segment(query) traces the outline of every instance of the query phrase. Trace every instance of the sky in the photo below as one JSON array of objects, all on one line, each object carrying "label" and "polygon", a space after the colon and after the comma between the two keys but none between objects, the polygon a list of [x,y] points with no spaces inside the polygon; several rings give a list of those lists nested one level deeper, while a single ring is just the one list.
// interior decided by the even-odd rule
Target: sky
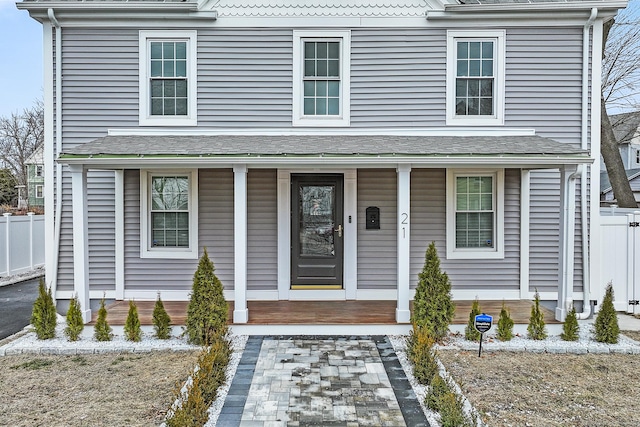
[{"label": "sky", "polygon": [[[14,113],[21,113],[24,109],[32,107],[36,101],[43,99],[42,38],[42,25],[28,16],[28,12],[18,10],[15,5],[15,0],[0,0],[0,54],[3,64],[0,68],[0,117],[8,117]],[[631,0],[630,4],[635,13],[640,14],[640,0]]]}]

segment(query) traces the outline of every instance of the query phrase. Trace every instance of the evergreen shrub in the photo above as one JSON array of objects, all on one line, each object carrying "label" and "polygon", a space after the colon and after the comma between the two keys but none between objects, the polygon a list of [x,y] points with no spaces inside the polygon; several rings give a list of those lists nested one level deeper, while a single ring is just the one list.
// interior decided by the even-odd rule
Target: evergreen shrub
[{"label": "evergreen shrub", "polygon": [[96,323],[94,326],[94,336],[97,341],[111,341],[113,336],[112,329],[109,325],[107,319],[107,311],[105,307],[105,301],[104,296],[100,302],[100,309],[99,307]]},{"label": "evergreen shrub", "polygon": [[165,309],[162,301],[158,293],[158,297],[155,303],[153,314],[153,324],[155,332],[156,337],[160,339],[169,339],[171,335],[171,319],[169,315]]},{"label": "evergreen shrub", "polygon": [[434,346],[435,342],[434,338],[424,329],[418,328],[414,326],[407,343],[407,356],[412,365],[415,379],[421,384],[425,385],[429,385],[434,376],[438,372],[437,355]]},{"label": "evergreen shrub", "polygon": [[575,307],[572,306],[571,310],[570,310],[565,319],[563,326],[563,331],[560,335],[562,340],[567,341],[578,341],[579,337],[579,327]]},{"label": "evergreen shrub", "polygon": [[497,338],[501,341],[510,341],[514,336],[513,332],[514,322],[511,318],[509,309],[506,306],[504,300],[503,302],[498,322],[497,331]]},{"label": "evergreen shrub", "polygon": [[141,340],[142,335],[141,326],[137,309],[137,306],[133,300],[129,300],[129,309],[128,313],[124,327],[124,333],[127,340],[137,342]]},{"label": "evergreen shrub", "polygon": [[425,255],[425,262],[422,270],[419,274],[419,280],[415,293],[413,311],[411,320],[414,326],[420,329],[424,329],[436,341],[442,340],[448,333],[448,329],[454,315],[455,307],[452,300],[450,279],[447,274],[440,269],[440,260],[437,253],[435,242],[430,242]]},{"label": "evergreen shrub", "polygon": [[437,412],[439,408],[441,398],[451,390],[445,380],[437,372],[433,378],[431,382],[431,386],[427,392],[425,399],[425,403],[428,408],[433,411]]},{"label": "evergreen shrub", "polygon": [[481,314],[478,297],[473,301],[471,310],[469,314],[468,324],[465,328],[465,339],[471,341],[477,341],[481,338],[481,334],[475,327],[475,316]]},{"label": "evergreen shrub", "polygon": [[202,393],[202,388],[200,383],[201,378],[193,375],[191,384],[187,385],[185,394],[181,393],[179,385],[175,397],[181,401],[178,408],[174,409],[171,417],[166,420],[166,427],[201,427],[207,423],[209,416],[208,411],[209,405],[204,399]]},{"label": "evergreen shrub", "polygon": [[223,285],[214,273],[214,267],[205,248],[193,278],[193,285],[187,312],[186,333],[189,342],[196,345],[209,345],[216,336],[225,336],[228,330],[228,305],[223,294]]},{"label": "evergreen shrub", "polygon": [[547,338],[546,326],[545,325],[543,312],[540,309],[540,299],[539,294],[536,289],[534,300],[534,304],[532,305],[530,318],[529,323],[527,329],[529,338],[535,340],[543,340]]},{"label": "evergreen shrub", "polygon": [[613,304],[614,296],[612,282],[609,282],[606,288],[606,292],[602,304],[595,321],[594,328],[595,339],[599,342],[613,344],[618,342],[620,331],[616,312]]},{"label": "evergreen shrub", "polygon": [[50,288],[47,289],[43,279],[41,278],[39,282],[39,294],[34,303],[32,312],[31,321],[38,339],[43,340],[50,339],[55,337],[55,330],[57,322],[57,315]]},{"label": "evergreen shrub", "polygon": [[439,398],[438,412],[440,413],[442,427],[471,427],[473,424],[465,417],[464,407],[462,398],[454,392],[450,390]]},{"label": "evergreen shrub", "polygon": [[77,341],[80,335],[84,328],[84,324],[82,316],[81,307],[80,303],[78,300],[77,295],[74,295],[70,302],[69,308],[66,315],[66,323],[67,325],[64,331],[65,335],[67,336],[69,341]]},{"label": "evergreen shrub", "polygon": [[197,364],[198,370],[195,376],[199,377],[202,395],[206,403],[212,403],[216,398],[219,387],[223,385],[226,380],[226,370],[230,360],[232,351],[229,342],[227,338],[223,336],[217,336],[212,341],[211,346],[203,350],[199,356]]}]

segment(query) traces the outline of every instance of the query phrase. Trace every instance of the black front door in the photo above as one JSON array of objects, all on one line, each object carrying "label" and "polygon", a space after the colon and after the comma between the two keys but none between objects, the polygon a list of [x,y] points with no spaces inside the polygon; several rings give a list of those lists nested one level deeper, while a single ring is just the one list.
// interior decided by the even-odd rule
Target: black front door
[{"label": "black front door", "polygon": [[292,238],[292,274],[291,281],[292,287],[327,287],[342,288],[343,280],[343,175],[333,174],[312,175],[308,174],[291,175],[292,189],[291,201],[292,211],[291,234]]}]

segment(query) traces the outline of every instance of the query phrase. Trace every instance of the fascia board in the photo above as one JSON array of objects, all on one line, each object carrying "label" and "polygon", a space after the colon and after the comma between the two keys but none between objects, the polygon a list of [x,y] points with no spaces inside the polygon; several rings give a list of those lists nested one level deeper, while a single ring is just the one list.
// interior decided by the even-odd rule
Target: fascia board
[{"label": "fascia board", "polygon": [[542,20],[545,25],[569,24],[574,22],[582,25],[588,18],[593,8],[598,9],[600,18],[609,18],[615,16],[619,10],[626,7],[627,1],[601,3],[597,2],[563,3],[533,3],[499,4],[445,5],[444,11],[433,10],[427,11],[427,21],[446,21],[469,20],[498,21],[509,24],[509,22],[516,23]]}]

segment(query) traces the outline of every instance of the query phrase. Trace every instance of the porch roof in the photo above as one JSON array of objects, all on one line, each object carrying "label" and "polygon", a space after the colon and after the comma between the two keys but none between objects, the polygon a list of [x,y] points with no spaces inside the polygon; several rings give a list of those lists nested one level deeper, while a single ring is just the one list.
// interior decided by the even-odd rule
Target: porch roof
[{"label": "porch roof", "polygon": [[399,135],[337,135],[333,134],[317,135],[294,134],[282,135],[256,135],[207,134],[203,135],[110,135],[64,150],[58,161],[67,164],[81,164],[89,166],[165,165],[246,163],[251,164],[304,164],[326,162],[345,164],[377,165],[389,163],[407,163],[427,165],[462,164],[478,165],[485,164],[499,164],[521,167],[554,167],[562,165],[592,163],[589,152],[574,144],[563,143],[536,135],[504,136],[434,136]]}]

